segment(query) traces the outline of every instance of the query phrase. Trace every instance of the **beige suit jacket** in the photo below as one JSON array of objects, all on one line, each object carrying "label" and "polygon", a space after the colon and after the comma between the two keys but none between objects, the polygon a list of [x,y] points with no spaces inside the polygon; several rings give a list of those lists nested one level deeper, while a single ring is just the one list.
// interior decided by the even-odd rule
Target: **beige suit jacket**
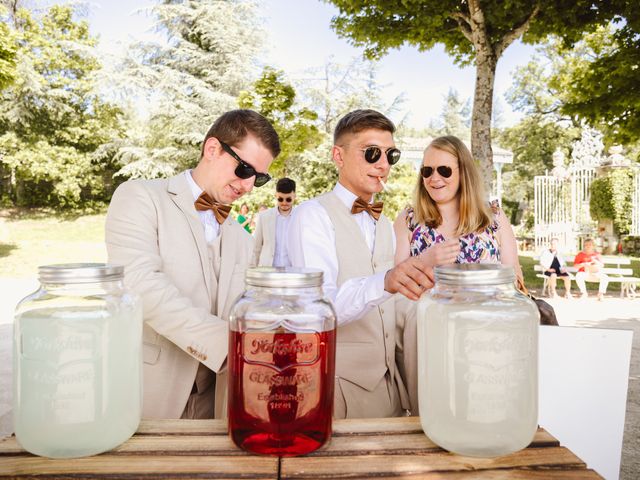
[{"label": "beige suit jacket", "polygon": [[[147,418],[179,418],[191,393],[199,362],[216,372],[216,418],[226,416],[226,360],[228,348],[228,315],[234,299],[244,290],[244,275],[251,258],[253,243],[251,236],[230,216],[221,226],[221,258],[217,294],[212,296],[213,267],[200,218],[194,207],[194,198],[183,173],[170,179],[128,181],[118,187],[109,206],[106,223],[106,241],[109,263],[125,265],[125,284],[142,297],[144,317],[143,344],[144,369],[143,416]],[[212,311],[220,312],[218,316],[212,315]]]},{"label": "beige suit jacket", "polygon": [[262,212],[258,216],[254,237],[255,242],[252,265],[261,266],[272,266],[275,253],[276,236],[277,206]]}]

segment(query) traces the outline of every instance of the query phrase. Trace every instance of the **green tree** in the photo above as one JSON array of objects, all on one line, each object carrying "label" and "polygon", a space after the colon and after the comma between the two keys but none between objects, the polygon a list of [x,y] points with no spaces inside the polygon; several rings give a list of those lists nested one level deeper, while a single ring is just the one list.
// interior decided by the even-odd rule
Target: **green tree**
[{"label": "green tree", "polygon": [[[1,90],[13,82],[16,75],[16,53],[17,47],[14,36],[8,25],[8,22],[1,21],[0,24],[0,90]],[[8,19],[6,8],[0,4],[0,19]]]},{"label": "green tree", "polygon": [[239,99],[240,108],[248,108],[258,111],[271,121],[279,136],[282,150],[276,161],[272,164],[271,169],[274,174],[286,176],[290,170],[287,166],[287,161],[308,149],[312,149],[319,145],[322,139],[322,135],[315,123],[318,118],[316,113],[306,108],[295,106],[296,100],[296,92],[290,84],[285,82],[284,72],[276,70],[270,67],[266,67],[262,75],[253,85],[253,90],[241,92]]},{"label": "green tree", "polygon": [[533,198],[534,183],[532,178],[536,175],[542,175],[553,168],[552,154],[558,148],[564,152],[566,157],[570,159],[571,143],[580,137],[579,129],[566,125],[560,125],[551,119],[538,115],[530,115],[514,126],[506,129],[498,134],[497,141],[499,145],[512,151],[514,155],[513,164],[504,166],[503,175],[504,197],[507,201],[519,203],[524,200],[531,202]]},{"label": "green tree", "polygon": [[469,121],[469,113],[468,102],[463,102],[455,89],[451,88],[445,98],[445,102],[441,116],[443,126],[440,133],[443,135],[454,135],[463,139],[468,139],[470,132],[468,127]]},{"label": "green tree", "polygon": [[75,21],[73,7],[54,5],[38,18],[26,9],[16,9],[7,21],[12,23],[17,44],[16,59],[18,74],[14,82],[0,93],[0,163],[4,172],[9,174],[11,181],[8,188],[3,191],[15,204],[31,206],[43,205],[76,206],[87,199],[107,200],[110,192],[104,182],[105,172],[113,168],[111,156],[96,156],[97,149],[121,135],[120,110],[112,104],[105,102],[97,92],[95,74],[101,67],[93,53],[96,40],[90,36],[87,21]]},{"label": "green tree", "polygon": [[226,111],[237,108],[237,96],[250,87],[250,79],[255,77],[252,65],[261,46],[263,31],[260,26],[255,3],[247,0],[165,0],[150,8],[150,13],[155,17],[158,31],[166,36],[166,43],[142,43],[135,46],[121,73],[116,79],[118,86],[138,98],[145,98],[149,106],[148,117],[144,121],[145,131],[131,138],[129,144],[120,149],[118,158],[123,165],[121,175],[151,177],[169,175],[177,170],[192,166],[199,158],[200,146],[206,132],[215,119]]},{"label": "green tree", "polygon": [[471,143],[474,157],[479,160],[485,182],[489,188],[492,177],[491,124],[495,72],[498,61],[508,46],[521,37],[524,42],[535,43],[552,33],[558,34],[569,44],[579,39],[583,31],[592,29],[596,25],[606,23],[613,18],[624,1],[555,0],[542,2],[535,0],[514,0],[507,2],[496,0],[437,0],[402,0],[373,2],[366,0],[326,0],[340,8],[340,15],[334,18],[332,24],[340,36],[350,38],[356,46],[365,46],[365,55],[371,58],[378,58],[392,48],[398,48],[407,43],[423,51],[430,50],[436,43],[441,43],[458,64],[465,65],[474,62],[476,67],[476,79],[472,118]]}]

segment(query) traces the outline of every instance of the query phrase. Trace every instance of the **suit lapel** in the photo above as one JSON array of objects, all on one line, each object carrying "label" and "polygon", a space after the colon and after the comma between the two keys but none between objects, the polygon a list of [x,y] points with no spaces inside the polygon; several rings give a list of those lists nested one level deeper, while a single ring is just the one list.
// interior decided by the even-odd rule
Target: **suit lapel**
[{"label": "suit lapel", "polygon": [[220,264],[220,269],[218,283],[217,308],[218,315],[222,315],[224,309],[232,274],[234,269],[234,260],[236,257],[233,251],[237,241],[237,236],[241,227],[237,223],[237,229],[230,223],[236,221],[229,216],[221,226]]},{"label": "suit lapel", "polygon": [[200,258],[204,280],[209,298],[211,297],[211,287],[210,283],[211,273],[211,268],[203,226],[198,214],[195,209],[193,195],[185,178],[183,173],[169,179],[168,191],[173,201],[185,216],[197,247]]}]

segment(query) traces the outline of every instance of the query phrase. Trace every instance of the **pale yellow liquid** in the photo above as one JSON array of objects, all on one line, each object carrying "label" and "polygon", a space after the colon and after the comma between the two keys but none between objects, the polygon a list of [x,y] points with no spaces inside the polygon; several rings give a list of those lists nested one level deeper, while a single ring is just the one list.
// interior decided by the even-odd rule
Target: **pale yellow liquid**
[{"label": "pale yellow liquid", "polygon": [[141,413],[142,388],[141,329],[141,311],[122,308],[115,316],[105,310],[64,308],[66,309],[42,309],[25,313],[17,317],[14,350],[14,425],[17,438],[24,448],[34,454],[55,458],[86,456],[106,451],[126,441],[137,429]]},{"label": "pale yellow liquid", "polygon": [[494,302],[489,308],[468,304],[444,305],[423,297],[418,310],[418,352],[419,404],[422,427],[431,440],[445,449],[462,455],[488,457],[506,454],[525,448],[532,440],[537,428],[537,312],[507,300]]}]

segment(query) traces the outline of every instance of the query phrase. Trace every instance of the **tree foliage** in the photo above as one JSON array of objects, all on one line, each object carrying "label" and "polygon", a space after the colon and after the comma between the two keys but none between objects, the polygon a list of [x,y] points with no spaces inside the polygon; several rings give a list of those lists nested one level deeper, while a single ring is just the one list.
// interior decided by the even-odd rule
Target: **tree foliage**
[{"label": "tree foliage", "polygon": [[87,21],[75,21],[73,7],[54,5],[38,18],[26,9],[16,9],[11,32],[17,43],[16,57],[17,73],[15,81],[0,93],[0,162],[4,179],[2,191],[14,204],[31,206],[44,205],[77,206],[81,201],[93,199],[106,200],[110,192],[103,181],[105,171],[113,167],[110,157],[94,156],[99,147],[110,142],[121,134],[119,120],[120,110],[100,97],[95,89],[95,74],[101,67],[93,53],[95,39],[90,36]]},{"label": "tree foliage", "polygon": [[281,153],[271,167],[271,171],[276,175],[286,176],[291,169],[287,167],[287,161],[306,150],[315,148],[322,141],[322,135],[315,123],[318,117],[316,113],[309,109],[296,106],[296,92],[292,85],[285,82],[284,72],[276,70],[270,67],[266,67],[262,75],[253,85],[253,90],[241,92],[239,99],[240,107],[256,110],[269,119],[280,137]]},{"label": "tree foliage", "polygon": [[121,149],[118,158],[124,167],[120,174],[136,173],[146,177],[168,174],[183,168],[193,166],[199,157],[200,145],[209,126],[223,113],[237,107],[237,96],[250,87],[250,78],[254,76],[253,63],[261,45],[262,32],[253,2],[246,0],[165,0],[150,8],[150,14],[155,16],[158,32],[166,35],[167,43],[140,43],[133,49],[117,83],[134,97],[147,99],[148,111],[144,123],[146,130]]},{"label": "tree foliage", "polygon": [[590,212],[592,217],[597,220],[612,219],[615,231],[619,234],[628,234],[632,221],[632,216],[633,172],[629,169],[617,169],[609,171],[606,175],[595,179],[591,184],[590,191]]},{"label": "tree foliage", "polygon": [[[16,73],[16,55],[17,45],[13,34],[8,25],[8,22],[0,21],[0,90],[1,90],[14,81]],[[8,19],[6,8],[0,4],[0,19]]]},{"label": "tree foliage", "polygon": [[403,0],[371,2],[367,0],[327,0],[339,8],[340,14],[331,22],[339,35],[351,39],[356,46],[365,46],[365,55],[371,58],[379,58],[392,48],[398,48],[406,43],[415,46],[421,51],[427,51],[438,43],[443,44],[446,52],[462,65],[475,63],[477,73],[473,108],[471,141],[473,155],[479,160],[485,181],[489,185],[492,177],[491,120],[495,71],[498,60],[508,46],[521,36],[526,43],[535,43],[555,32],[568,44],[577,41],[585,30],[592,30],[596,25],[607,23],[621,10],[623,1],[556,0],[541,2],[534,0],[512,0],[508,2],[497,0],[430,0]]}]

